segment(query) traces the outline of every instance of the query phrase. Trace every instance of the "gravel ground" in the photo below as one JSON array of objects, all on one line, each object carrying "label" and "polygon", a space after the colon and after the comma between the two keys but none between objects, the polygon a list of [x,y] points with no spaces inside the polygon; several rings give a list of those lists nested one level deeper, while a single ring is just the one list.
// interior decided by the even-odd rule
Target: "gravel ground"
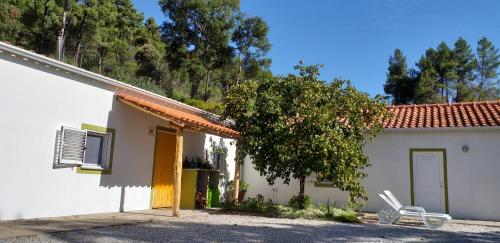
[{"label": "gravel ground", "polygon": [[15,242],[163,242],[167,241],[184,242],[204,242],[208,241],[223,242],[337,242],[341,241],[356,242],[367,242],[436,241],[463,242],[472,241],[500,242],[500,227],[490,227],[475,225],[468,225],[453,223],[448,224],[441,230],[437,231],[427,230],[421,225],[412,224],[403,226],[397,225],[384,226],[374,223],[352,224],[315,220],[267,218],[263,217],[223,214],[212,214],[178,218],[170,218],[164,222],[104,227],[42,235],[31,237],[18,238],[9,240]]}]

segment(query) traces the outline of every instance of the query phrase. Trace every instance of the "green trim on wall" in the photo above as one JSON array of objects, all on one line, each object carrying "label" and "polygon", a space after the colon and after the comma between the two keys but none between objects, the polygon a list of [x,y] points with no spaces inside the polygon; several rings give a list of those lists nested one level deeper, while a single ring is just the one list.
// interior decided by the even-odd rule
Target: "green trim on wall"
[{"label": "green trim on wall", "polygon": [[98,126],[84,123],[81,125],[81,129],[95,132],[106,133],[111,133],[112,135],[111,148],[109,162],[109,168],[107,169],[101,169],[83,168],[80,166],[77,167],[77,173],[82,174],[90,174],[103,175],[107,175],[111,174],[112,170],[113,159],[114,149],[114,145],[116,133],[116,130],[112,128]]},{"label": "green trim on wall", "polygon": [[314,187],[332,188],[335,188],[334,184],[332,183],[334,182],[321,182],[315,181],[314,183]]},{"label": "green trim on wall", "polygon": [[442,152],[443,158],[443,169],[444,189],[445,209],[445,213],[449,213],[449,206],[448,191],[447,160],[446,149],[444,148],[410,148],[409,152],[410,166],[410,186],[411,200],[411,204],[413,207],[415,203],[414,188],[414,181],[413,160],[413,153],[416,152]]}]

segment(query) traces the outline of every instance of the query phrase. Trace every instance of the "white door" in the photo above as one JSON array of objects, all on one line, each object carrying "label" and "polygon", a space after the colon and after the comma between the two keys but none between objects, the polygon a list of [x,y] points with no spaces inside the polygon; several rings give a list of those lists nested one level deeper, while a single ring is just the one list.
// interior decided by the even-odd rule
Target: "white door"
[{"label": "white door", "polygon": [[442,152],[413,152],[413,169],[414,191],[414,200],[415,206],[419,206],[424,208],[428,212],[445,213],[444,181],[443,154]]}]

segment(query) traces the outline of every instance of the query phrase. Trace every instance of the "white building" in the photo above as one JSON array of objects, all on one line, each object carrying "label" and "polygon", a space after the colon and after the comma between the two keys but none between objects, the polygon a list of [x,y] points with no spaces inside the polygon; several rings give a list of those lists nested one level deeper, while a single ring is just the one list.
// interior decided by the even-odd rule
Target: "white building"
[{"label": "white building", "polygon": [[[0,101],[3,107],[0,117],[0,125],[3,129],[0,138],[0,220],[19,219],[125,211],[174,206],[187,197],[185,190],[180,191],[181,181],[176,176],[185,158],[224,158],[216,164],[223,177],[219,185],[225,185],[234,178],[235,164],[235,146],[232,139],[239,134],[218,121],[214,115],[184,104],[82,69],[0,42]],[[456,218],[485,219],[500,220],[500,127],[500,101],[445,105],[396,106],[389,109],[396,115],[386,122],[386,131],[372,143],[366,144],[365,151],[371,161],[364,184],[369,198],[365,210],[375,212],[387,206],[376,194],[388,188],[405,204],[421,205],[430,211],[447,212]],[[278,181],[272,187],[254,170],[250,161],[246,160],[242,169],[242,177],[250,186],[247,196],[253,197],[259,194],[286,204],[291,196],[299,193],[297,180],[285,186]],[[312,176],[306,183],[306,192],[317,203],[328,203],[346,207],[347,193],[331,187],[327,182],[318,183]],[[183,179],[193,175],[183,171]]]},{"label": "white building", "polygon": [[[448,213],[455,218],[494,220],[500,220],[500,101],[491,102],[461,103],[456,104],[395,106],[388,109],[396,116],[385,123],[385,132],[377,137],[375,143],[367,142],[365,152],[373,165],[366,169],[368,176],[363,182],[368,198],[365,211],[376,212],[387,207],[385,203],[377,194],[388,188],[403,204],[423,206],[429,211]],[[259,194],[286,204],[291,196],[299,193],[298,181],[292,181],[288,187],[278,181],[274,186],[268,186],[266,181],[254,170],[250,161],[246,161],[242,170],[242,179],[250,185],[247,196],[253,197]],[[316,203],[328,203],[346,206],[347,193],[331,187],[326,183],[317,183],[316,178],[312,177],[307,180],[305,191]]]},{"label": "white building", "polygon": [[213,157],[214,148],[224,152],[225,161],[218,161],[219,170],[225,175],[221,185],[233,178],[235,149],[231,138],[237,136],[237,132],[216,121],[214,115],[184,104],[82,69],[0,42],[0,101],[3,107],[0,116],[0,167],[0,220],[20,219],[123,211],[175,206],[175,196],[176,186],[181,182],[173,179],[184,159]]}]

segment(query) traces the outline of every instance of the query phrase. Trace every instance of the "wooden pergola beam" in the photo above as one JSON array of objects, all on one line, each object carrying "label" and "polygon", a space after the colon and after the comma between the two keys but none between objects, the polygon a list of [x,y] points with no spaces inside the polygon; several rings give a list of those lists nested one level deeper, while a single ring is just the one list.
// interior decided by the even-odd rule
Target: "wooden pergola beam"
[{"label": "wooden pergola beam", "polygon": [[180,217],[180,213],[181,187],[182,168],[183,148],[183,132],[182,128],[177,128],[176,133],[176,151],[174,165],[174,199],[172,211],[172,215],[176,217]]},{"label": "wooden pergola beam", "polygon": [[167,121],[172,125],[176,127],[185,127],[185,124],[179,121],[177,121],[174,119],[167,118],[166,116],[156,113],[134,103],[126,100],[122,98],[118,97],[119,100],[125,104],[129,106],[144,112],[146,113]]},{"label": "wooden pergola beam", "polygon": [[240,167],[241,161],[239,148],[239,144],[237,142],[236,144],[236,148],[235,165],[235,169],[234,178],[233,183],[234,181],[233,200],[236,202],[238,202],[239,191],[240,179]]}]

